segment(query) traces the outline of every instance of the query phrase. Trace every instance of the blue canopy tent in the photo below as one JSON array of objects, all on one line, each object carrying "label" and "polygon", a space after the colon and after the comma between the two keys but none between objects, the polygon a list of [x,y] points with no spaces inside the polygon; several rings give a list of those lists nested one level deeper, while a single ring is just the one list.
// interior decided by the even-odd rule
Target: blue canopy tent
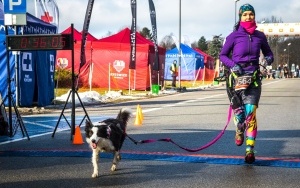
[{"label": "blue canopy tent", "polygon": [[[11,88],[13,95],[13,97],[18,99],[17,104],[24,107],[32,106],[35,102],[39,106],[45,106],[51,104],[54,98],[54,89],[55,85],[54,80],[55,65],[56,59],[56,51],[52,50],[48,51],[23,51],[15,55],[10,52],[9,60],[11,68],[11,78],[18,78],[11,82]],[[27,21],[27,26],[16,26],[16,32],[9,30],[9,35],[16,33],[20,34],[54,34],[58,32],[56,26],[49,24],[39,19],[28,13],[26,13]],[[4,42],[6,37],[5,35],[4,18],[3,5],[1,2],[0,13],[0,62],[0,90],[2,97],[7,96],[7,72],[6,47]],[[17,77],[16,74],[15,67],[18,67]],[[19,97],[15,97],[17,93]],[[5,104],[7,104],[6,100]]]},{"label": "blue canopy tent", "polygon": [[[5,44],[6,40],[5,32],[5,28],[1,23],[0,28],[0,91],[2,98],[6,98],[4,97],[7,96],[7,86],[8,88],[7,81],[7,57]],[[15,69],[15,60],[13,54],[12,56],[12,52],[9,53],[10,71],[12,75],[14,75]],[[13,82],[11,82],[11,90],[14,94],[15,90],[15,83]],[[9,29],[8,32],[8,34],[12,34],[15,32],[11,29]]]},{"label": "blue canopy tent", "polygon": [[[197,75],[197,73],[200,68],[203,69],[204,67],[204,56],[191,48],[187,45],[183,44],[179,44],[182,52],[181,61],[181,80],[195,80]],[[171,71],[170,73],[170,68],[174,60],[177,60],[177,65],[179,61],[179,57],[178,48],[176,47],[166,52],[165,61],[165,75],[164,79],[167,80],[172,80]]]}]

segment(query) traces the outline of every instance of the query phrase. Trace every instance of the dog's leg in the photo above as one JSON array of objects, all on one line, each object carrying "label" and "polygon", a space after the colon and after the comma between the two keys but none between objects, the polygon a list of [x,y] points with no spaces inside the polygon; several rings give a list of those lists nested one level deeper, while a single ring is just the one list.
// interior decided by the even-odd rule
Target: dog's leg
[{"label": "dog's leg", "polygon": [[97,149],[93,149],[92,158],[92,162],[94,170],[93,171],[92,177],[94,178],[98,177],[99,173],[98,171],[98,167],[99,153]]},{"label": "dog's leg", "polygon": [[120,152],[119,151],[115,151],[114,154],[113,163],[112,164],[111,171],[116,171],[117,169],[117,165],[121,158],[120,156]]}]

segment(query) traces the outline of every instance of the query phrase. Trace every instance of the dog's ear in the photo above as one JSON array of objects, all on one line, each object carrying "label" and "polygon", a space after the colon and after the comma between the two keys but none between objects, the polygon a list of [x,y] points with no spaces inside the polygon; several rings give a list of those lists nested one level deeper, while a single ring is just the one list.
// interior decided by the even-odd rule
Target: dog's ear
[{"label": "dog's ear", "polygon": [[87,119],[86,118],[85,126],[88,127],[92,127],[93,126],[91,122]]}]

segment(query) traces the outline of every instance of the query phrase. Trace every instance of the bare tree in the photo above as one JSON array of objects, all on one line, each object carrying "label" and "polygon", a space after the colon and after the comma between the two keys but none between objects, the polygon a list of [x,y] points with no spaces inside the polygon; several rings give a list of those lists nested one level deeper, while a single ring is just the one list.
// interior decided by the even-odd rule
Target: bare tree
[{"label": "bare tree", "polygon": [[176,47],[176,41],[174,41],[174,37],[171,36],[175,36],[171,33],[170,35],[166,35],[159,44],[159,46],[164,47],[162,48],[166,48],[166,50],[168,50],[172,49]]}]

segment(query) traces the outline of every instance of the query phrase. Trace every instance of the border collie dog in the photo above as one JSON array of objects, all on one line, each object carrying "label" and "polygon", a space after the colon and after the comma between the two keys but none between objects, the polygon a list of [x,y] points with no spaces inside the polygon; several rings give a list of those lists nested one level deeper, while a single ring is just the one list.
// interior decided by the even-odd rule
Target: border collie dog
[{"label": "border collie dog", "polygon": [[116,118],[110,118],[94,124],[86,119],[85,132],[86,136],[86,140],[93,152],[92,155],[92,162],[94,170],[93,171],[92,177],[95,178],[99,176],[98,168],[99,152],[111,152],[114,154],[111,169],[111,171],[116,171],[118,162],[121,160],[120,151],[126,136],[126,128],[128,120],[131,116],[131,109],[121,109],[118,114]]}]

